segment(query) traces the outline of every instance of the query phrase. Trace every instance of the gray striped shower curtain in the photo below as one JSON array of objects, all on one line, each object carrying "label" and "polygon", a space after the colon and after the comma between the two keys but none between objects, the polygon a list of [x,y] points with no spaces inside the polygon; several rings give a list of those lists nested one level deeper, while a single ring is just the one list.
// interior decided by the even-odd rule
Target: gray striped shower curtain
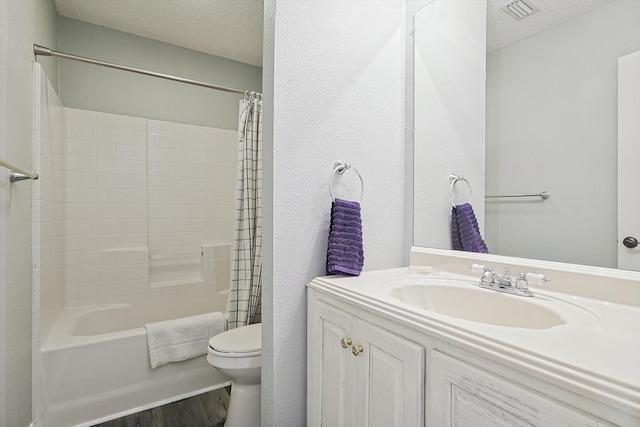
[{"label": "gray striped shower curtain", "polygon": [[235,238],[233,244],[229,301],[229,315],[228,328],[232,328],[261,322],[262,251],[262,102],[260,94],[251,93],[246,95],[241,104],[239,118],[239,140],[237,194],[235,221]]}]

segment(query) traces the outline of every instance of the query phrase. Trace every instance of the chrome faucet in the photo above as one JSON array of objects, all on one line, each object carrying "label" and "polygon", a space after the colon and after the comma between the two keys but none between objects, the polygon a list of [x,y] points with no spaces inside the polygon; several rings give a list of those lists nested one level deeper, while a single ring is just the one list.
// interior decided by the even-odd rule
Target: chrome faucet
[{"label": "chrome faucet", "polygon": [[509,273],[508,267],[506,267],[503,275],[497,274],[492,268],[477,264],[474,264],[469,267],[473,272],[482,273],[478,286],[484,288],[517,295],[530,297],[534,295],[528,288],[528,283],[530,279],[540,285],[551,281],[542,274],[520,272],[517,277],[514,283]]},{"label": "chrome faucet", "polygon": [[493,285],[501,287],[508,287],[512,286],[511,278],[509,275],[509,269],[505,267],[505,272],[501,277],[490,267],[484,267],[484,270],[481,277],[481,283],[485,285]]}]

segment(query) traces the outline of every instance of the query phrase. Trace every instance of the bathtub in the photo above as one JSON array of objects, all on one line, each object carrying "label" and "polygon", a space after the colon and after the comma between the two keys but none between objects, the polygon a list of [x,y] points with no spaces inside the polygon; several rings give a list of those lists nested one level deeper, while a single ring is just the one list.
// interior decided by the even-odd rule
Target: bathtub
[{"label": "bathtub", "polygon": [[35,365],[34,377],[38,383],[34,384],[35,398],[41,403],[36,406],[35,427],[89,426],[229,385],[230,379],[213,368],[206,362],[206,355],[152,369],[150,365],[144,323],[178,318],[199,313],[184,313],[184,308],[174,307],[151,308],[132,304],[113,304],[108,305],[79,307],[65,310],[39,351],[34,351]]}]

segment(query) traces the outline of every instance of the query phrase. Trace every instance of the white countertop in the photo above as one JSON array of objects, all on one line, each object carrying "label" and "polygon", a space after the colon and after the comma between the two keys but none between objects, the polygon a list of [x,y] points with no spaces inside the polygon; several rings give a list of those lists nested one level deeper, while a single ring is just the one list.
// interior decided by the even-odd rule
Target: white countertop
[{"label": "white countertop", "polygon": [[481,355],[634,415],[640,417],[640,307],[537,288],[533,289],[535,294],[533,303],[543,305],[561,313],[567,323],[546,329],[534,329],[500,326],[459,319],[405,304],[391,296],[391,288],[405,281],[413,283],[435,278],[463,280],[473,287],[479,280],[476,274],[463,275],[440,271],[431,274],[417,273],[408,268],[394,269],[366,272],[357,277],[341,276],[316,277],[309,286],[366,306],[385,316],[440,339],[473,351]]}]

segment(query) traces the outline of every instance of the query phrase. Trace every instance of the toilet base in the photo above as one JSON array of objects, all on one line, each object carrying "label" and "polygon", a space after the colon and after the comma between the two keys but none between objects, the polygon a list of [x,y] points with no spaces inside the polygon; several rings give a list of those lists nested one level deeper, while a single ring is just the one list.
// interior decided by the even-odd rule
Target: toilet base
[{"label": "toilet base", "polygon": [[232,384],[226,421],[224,427],[260,427],[261,421],[261,387],[260,383],[256,384],[243,383],[239,381],[233,381]]}]

